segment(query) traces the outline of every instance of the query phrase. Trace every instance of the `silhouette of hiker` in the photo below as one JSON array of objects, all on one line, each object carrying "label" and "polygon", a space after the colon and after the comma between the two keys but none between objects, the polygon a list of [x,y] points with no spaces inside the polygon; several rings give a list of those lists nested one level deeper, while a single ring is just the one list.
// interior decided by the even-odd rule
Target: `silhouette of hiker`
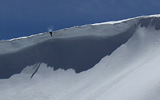
[{"label": "silhouette of hiker", "polygon": [[49,32],[51,36],[52,38],[52,32]]}]

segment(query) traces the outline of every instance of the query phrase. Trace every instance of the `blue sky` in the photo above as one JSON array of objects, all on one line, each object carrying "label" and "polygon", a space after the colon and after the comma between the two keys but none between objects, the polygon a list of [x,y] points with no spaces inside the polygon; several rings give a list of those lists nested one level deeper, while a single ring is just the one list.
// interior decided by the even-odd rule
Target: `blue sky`
[{"label": "blue sky", "polygon": [[18,37],[23,36],[27,36],[32,34],[36,34],[42,32],[46,32],[48,27],[52,25],[54,28],[54,30],[75,26],[100,22],[110,21],[124,19],[143,15],[147,15],[156,14],[160,13],[160,0],[0,0],[0,40],[5,39],[9,39]]}]

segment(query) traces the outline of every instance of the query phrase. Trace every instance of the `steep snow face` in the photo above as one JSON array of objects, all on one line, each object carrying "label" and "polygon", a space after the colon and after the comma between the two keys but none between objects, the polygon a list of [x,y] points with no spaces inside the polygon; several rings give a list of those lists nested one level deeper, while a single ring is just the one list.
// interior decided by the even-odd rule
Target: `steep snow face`
[{"label": "steep snow face", "polygon": [[77,73],[87,70],[91,68],[101,60],[104,56],[109,55],[116,49],[127,41],[133,34],[136,28],[136,25],[132,22],[134,21],[127,21],[129,22],[118,23],[114,25],[109,24],[105,25],[91,25],[74,28],[69,29],[65,31],[60,31],[56,32],[53,34],[53,38],[48,35],[50,34],[46,33],[35,36],[28,37],[28,38],[12,40],[8,41],[0,41],[3,43],[0,45],[6,45],[7,47],[11,49],[3,48],[0,51],[0,64],[0,78],[7,78],[15,74],[19,73],[27,66],[33,65],[39,63],[46,63],[48,67],[49,66],[53,67],[55,70],[60,68],[65,69],[65,70],[70,68],[74,69]]},{"label": "steep snow face", "polygon": [[[94,34],[86,33],[88,35],[79,35],[72,36],[62,35],[58,38],[48,39],[45,38],[38,43],[34,43],[29,45],[25,48],[17,47],[22,49],[8,51],[0,55],[1,59],[0,64],[8,65],[14,73],[9,73],[7,69],[3,66],[0,68],[4,71],[1,71],[3,78],[11,76],[9,79],[0,79],[0,99],[5,100],[31,100],[29,99],[38,100],[105,100],[153,100],[160,100],[159,96],[160,90],[160,69],[159,65],[160,53],[160,40],[159,19],[158,17],[140,17],[140,18],[123,21],[120,23],[112,24],[114,28],[117,25],[123,29],[123,25],[126,25],[125,30],[120,32],[121,29],[116,33],[104,35],[105,31],[102,35],[96,35],[96,30]],[[69,67],[67,65],[72,64],[76,62],[76,65],[83,64],[81,63],[88,65],[92,63],[93,58],[97,58],[101,59],[91,66],[92,68],[88,67],[88,70],[82,67],[74,67],[76,66]],[[99,29],[101,25],[104,29],[105,24],[96,24],[95,23],[94,27],[99,27]],[[62,65],[58,63],[58,61],[64,62]],[[61,67],[56,67],[55,64],[63,66]],[[75,73],[75,69],[77,72],[81,70],[81,73]],[[15,67],[10,67],[10,62]],[[61,51],[63,46],[66,50]],[[111,45],[115,46],[115,48],[109,47]],[[52,68],[57,69],[55,72]],[[108,48],[113,50],[108,51]],[[54,59],[53,62],[49,59]],[[103,56],[99,57],[102,53]],[[110,26],[107,23],[106,26]],[[17,42],[19,40],[13,40]],[[119,43],[119,46],[115,45]],[[30,52],[34,52],[34,55]],[[44,53],[46,55],[40,55]],[[78,70],[77,68],[83,68]],[[21,72],[20,74],[14,74]],[[14,43],[13,41],[9,41]],[[52,56],[54,53],[54,57]],[[67,69],[66,71],[63,69]]]},{"label": "steep snow face", "polygon": [[58,31],[54,32],[53,37],[53,38],[49,36],[49,33],[45,33],[31,36],[14,39],[6,41],[0,41],[0,74],[0,78],[8,78],[13,75],[19,73],[27,66],[33,65],[39,63],[45,63],[49,66],[53,66],[54,70],[61,68],[66,70],[70,68],[74,69],[77,73],[87,70],[91,68],[101,60],[104,56],[109,55],[116,49],[123,44],[128,41],[128,40],[133,34],[139,25],[142,27],[146,27],[151,26],[155,27],[155,31],[160,29],[159,25],[160,21],[160,18],[157,16],[151,16],[149,17],[140,17],[119,21],[115,22],[99,23],[96,24],[73,27],[69,29],[65,29]]}]

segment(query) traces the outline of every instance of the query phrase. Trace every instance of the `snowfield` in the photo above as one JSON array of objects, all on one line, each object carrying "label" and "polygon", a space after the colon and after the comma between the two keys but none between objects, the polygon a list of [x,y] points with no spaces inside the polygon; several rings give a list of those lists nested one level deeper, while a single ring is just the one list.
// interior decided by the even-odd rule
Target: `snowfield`
[{"label": "snowfield", "polygon": [[[115,22],[100,23],[69,28],[69,29],[60,30],[53,33],[53,39],[47,32],[32,36],[9,40],[4,40],[0,41],[0,78],[0,100],[160,100],[160,15],[153,15],[151,16],[143,16]],[[61,48],[64,50],[60,52]]]}]

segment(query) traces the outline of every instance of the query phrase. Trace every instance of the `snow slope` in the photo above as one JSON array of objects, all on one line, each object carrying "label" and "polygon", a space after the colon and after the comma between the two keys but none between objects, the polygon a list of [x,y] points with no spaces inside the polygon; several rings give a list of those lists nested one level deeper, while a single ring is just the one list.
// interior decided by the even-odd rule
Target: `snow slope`
[{"label": "snow slope", "polygon": [[[102,53],[103,57],[99,60],[95,61],[98,62],[93,66],[88,68],[87,70],[82,67],[81,73],[77,73],[75,68],[73,66],[68,68],[61,67],[57,67],[57,71],[52,69],[56,66],[51,66],[45,62],[38,60],[35,64],[34,59],[27,60],[25,61],[29,62],[33,61],[34,63],[30,65],[26,66],[22,69],[20,74],[17,72],[9,75],[13,75],[8,79],[0,79],[0,100],[160,100],[160,66],[159,68],[160,62],[159,63],[160,55],[160,19],[159,15],[153,15],[155,16],[139,17],[135,18],[118,22],[97,24],[91,25],[87,25],[64,30],[57,31],[55,34],[55,38],[49,38],[47,33],[41,34],[34,36],[28,37],[24,39],[17,39],[6,41],[1,41],[1,48],[5,43],[11,50],[5,49],[1,51],[1,56],[0,65],[3,64],[1,60],[6,60],[2,57],[10,57],[21,54],[28,48],[33,48],[33,46],[34,45],[38,45],[34,47],[35,48],[43,46],[44,41],[47,44],[53,40],[60,39],[61,43],[65,39],[74,40],[66,43],[70,43],[90,39],[86,42],[80,42],[78,46],[83,47],[82,43],[89,44],[91,42],[106,39],[117,40],[113,42],[103,41],[101,49],[105,49]],[[95,51],[102,52],[98,50],[97,46],[93,42],[94,47],[86,45],[88,48],[84,49],[85,51],[95,49]],[[111,48],[114,43],[120,43],[120,45],[116,46],[109,54],[106,48]],[[72,52],[80,53],[79,55],[73,56],[72,57],[72,61],[74,57],[80,56],[80,54],[85,54],[84,52],[80,52],[74,51],[77,49],[66,49],[65,54],[67,50],[73,50]],[[86,56],[81,56],[81,59],[75,60],[76,64],[87,63],[83,62],[77,63],[77,61],[82,61]],[[92,54],[87,56],[87,59],[95,58],[99,57],[97,55],[91,56]],[[20,46],[24,43],[29,44],[26,47]],[[28,55],[20,55],[19,60]],[[70,56],[65,55],[62,58],[67,56],[65,60],[70,58]],[[110,44],[106,47],[103,48],[103,46],[108,43]],[[94,62],[89,60],[88,60],[89,64]],[[32,40],[37,42],[28,41],[26,40]],[[37,55],[41,50],[39,48]],[[12,62],[9,59],[8,63]],[[1,74],[1,78],[2,76],[6,74]],[[17,45],[17,49],[13,49],[16,47]],[[1,69],[5,68],[1,66]],[[78,44],[74,45],[71,46],[75,46]],[[21,41],[20,43],[17,41]],[[105,51],[108,53],[103,52]]]}]

